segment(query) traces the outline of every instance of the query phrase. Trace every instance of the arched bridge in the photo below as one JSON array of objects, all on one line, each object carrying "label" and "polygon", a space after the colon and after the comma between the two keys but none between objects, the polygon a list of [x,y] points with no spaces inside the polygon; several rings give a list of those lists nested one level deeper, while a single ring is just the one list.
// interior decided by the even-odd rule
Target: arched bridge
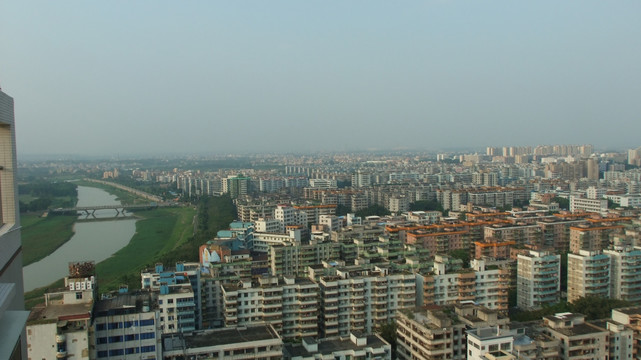
[{"label": "arched bridge", "polygon": [[124,217],[124,212],[127,210],[146,210],[155,208],[160,207],[170,206],[169,204],[165,204],[149,203],[150,204],[132,205],[114,205],[92,206],[82,207],[64,208],[50,209],[49,212],[63,214],[73,212],[84,212],[87,217],[91,216],[95,217],[95,211],[100,210],[109,210],[111,209],[116,211],[116,217],[122,214]]}]

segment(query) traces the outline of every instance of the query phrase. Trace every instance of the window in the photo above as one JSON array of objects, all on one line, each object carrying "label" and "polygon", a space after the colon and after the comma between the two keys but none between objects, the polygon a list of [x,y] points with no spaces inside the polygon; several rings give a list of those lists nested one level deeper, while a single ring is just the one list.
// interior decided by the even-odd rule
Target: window
[{"label": "window", "polygon": [[82,293],[83,292],[76,292],[76,299],[79,300],[83,298]]},{"label": "window", "polygon": [[109,356],[119,356],[124,355],[124,349],[111,349],[113,350],[109,350]]},{"label": "window", "polygon": [[140,334],[140,339],[151,339],[155,338],[155,333],[153,332],[147,332],[149,333],[144,333]]},{"label": "window", "polygon": [[174,303],[174,299],[168,299],[168,304],[173,304]]},{"label": "window", "polygon": [[96,326],[96,330],[99,331],[104,331],[106,328],[106,324],[97,324]]},{"label": "window", "polygon": [[503,343],[499,346],[501,346],[501,350],[510,350],[511,348],[511,344],[509,343]]},{"label": "window", "polygon": [[147,320],[141,320],[140,322],[140,326],[150,326],[154,325],[154,319],[149,319]]},{"label": "window", "polygon": [[97,339],[97,344],[106,344],[108,342],[108,338],[106,337],[100,337],[98,338]]},{"label": "window", "polygon": [[110,337],[109,338],[109,343],[123,342],[123,336],[112,336]]},{"label": "window", "polygon": [[499,345],[497,344],[492,344],[488,346],[488,350],[489,352],[493,352],[498,351],[499,347]]},{"label": "window", "polygon": [[145,352],[154,352],[155,350],[155,345],[150,345],[152,346],[143,346],[140,348],[140,352],[144,353]]},{"label": "window", "polygon": [[104,358],[108,356],[108,351],[98,351],[97,357],[100,358]]}]

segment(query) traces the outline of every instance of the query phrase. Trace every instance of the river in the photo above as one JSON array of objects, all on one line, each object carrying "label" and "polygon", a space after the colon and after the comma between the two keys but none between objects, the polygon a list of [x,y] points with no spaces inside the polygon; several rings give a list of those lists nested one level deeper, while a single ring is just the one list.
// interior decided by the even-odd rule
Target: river
[{"label": "river", "polygon": [[[136,220],[132,218],[124,220],[104,220],[93,222],[77,222],[74,226],[75,233],[72,238],[47,257],[23,268],[24,286],[26,292],[49,284],[68,275],[68,263],[78,261],[93,261],[97,263],[107,258],[128,244],[135,232],[135,224]],[[77,206],[92,206],[121,204],[116,198],[117,197],[101,189],[83,186],[78,186],[78,201]],[[116,210],[99,210],[94,213],[97,218],[113,217]],[[82,214],[79,218],[86,218]]]}]

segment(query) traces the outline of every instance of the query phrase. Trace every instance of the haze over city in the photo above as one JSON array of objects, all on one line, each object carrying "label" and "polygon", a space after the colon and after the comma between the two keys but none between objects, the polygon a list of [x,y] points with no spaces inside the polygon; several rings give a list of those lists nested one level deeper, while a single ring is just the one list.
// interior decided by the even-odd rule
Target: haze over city
[{"label": "haze over city", "polygon": [[0,86],[15,99],[18,155],[49,154],[73,154],[92,155],[274,151],[280,152],[345,151],[376,149],[426,149],[567,143],[592,143],[599,149],[637,147],[641,112],[641,28],[638,23],[641,2],[555,1],[520,2],[420,1],[393,3],[379,1],[355,2],[161,2],[4,1],[0,7]]}]

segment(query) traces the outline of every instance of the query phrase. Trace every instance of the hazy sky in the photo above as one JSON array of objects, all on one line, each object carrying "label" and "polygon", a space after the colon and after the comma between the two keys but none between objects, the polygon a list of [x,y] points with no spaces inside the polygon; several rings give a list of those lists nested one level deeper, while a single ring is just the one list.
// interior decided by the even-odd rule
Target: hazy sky
[{"label": "hazy sky", "polygon": [[641,146],[641,1],[264,1],[39,1],[5,0],[0,3],[0,87],[15,99],[18,154],[66,153],[95,155],[259,151],[298,151],[414,148],[434,149],[447,147],[557,143],[591,143],[600,148]]}]

